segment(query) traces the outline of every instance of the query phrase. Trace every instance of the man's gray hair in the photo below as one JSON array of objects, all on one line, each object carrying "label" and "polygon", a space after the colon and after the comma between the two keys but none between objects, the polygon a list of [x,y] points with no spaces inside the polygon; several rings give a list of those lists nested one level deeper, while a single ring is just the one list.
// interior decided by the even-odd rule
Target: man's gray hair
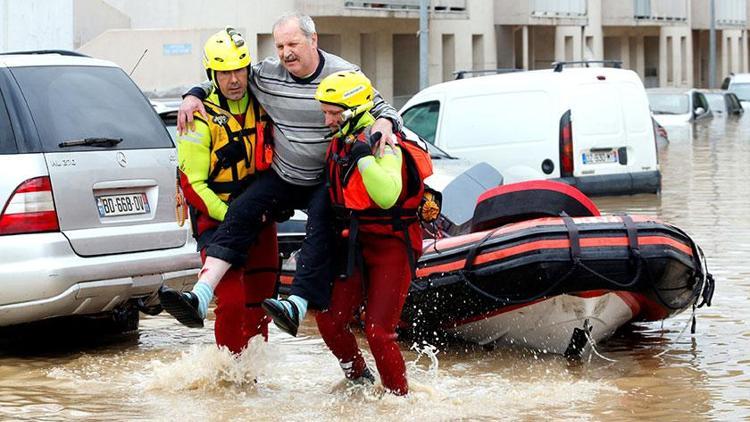
[{"label": "man's gray hair", "polygon": [[311,17],[308,15],[296,11],[286,13],[280,16],[273,25],[272,30],[272,34],[278,26],[287,22],[294,19],[299,23],[299,27],[305,36],[308,40],[312,39],[312,35],[317,32],[316,31],[315,25]]}]

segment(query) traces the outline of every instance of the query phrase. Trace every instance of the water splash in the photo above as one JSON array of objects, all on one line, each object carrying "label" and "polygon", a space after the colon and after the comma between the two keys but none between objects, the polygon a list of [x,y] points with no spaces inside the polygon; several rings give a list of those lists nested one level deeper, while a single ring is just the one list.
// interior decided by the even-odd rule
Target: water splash
[{"label": "water splash", "polygon": [[193,345],[176,360],[166,363],[159,360],[150,361],[150,369],[153,375],[145,384],[146,390],[155,391],[213,390],[224,389],[228,386],[251,387],[257,384],[258,378],[266,374],[271,360],[271,347],[260,337],[254,337],[242,353],[238,357],[225,348],[218,348],[212,345]]}]

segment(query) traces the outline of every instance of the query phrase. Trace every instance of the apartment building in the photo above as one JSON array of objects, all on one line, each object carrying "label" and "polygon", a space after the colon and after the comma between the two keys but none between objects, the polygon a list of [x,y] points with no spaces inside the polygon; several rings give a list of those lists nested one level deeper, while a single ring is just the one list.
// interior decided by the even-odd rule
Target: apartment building
[{"label": "apartment building", "polygon": [[[206,76],[199,62],[203,43],[209,35],[227,25],[238,27],[245,36],[255,59],[275,54],[271,32],[272,22],[285,11],[298,10],[311,15],[316,22],[320,47],[360,65],[387,99],[398,106],[418,90],[419,0],[0,0],[0,51],[66,48],[114,61],[127,70],[144,91],[158,95],[175,95]],[[708,86],[709,0],[431,0],[429,19],[429,84],[453,79],[456,71],[504,68],[543,69],[560,60],[621,60],[624,67],[637,71],[647,86]],[[716,0],[715,26],[717,30],[717,77],[748,70],[748,0]]]}]

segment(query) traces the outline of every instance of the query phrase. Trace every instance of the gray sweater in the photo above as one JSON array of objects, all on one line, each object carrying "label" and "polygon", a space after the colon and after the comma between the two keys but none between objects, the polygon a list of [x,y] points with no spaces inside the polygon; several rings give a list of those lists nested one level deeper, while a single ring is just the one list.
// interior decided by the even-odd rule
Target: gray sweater
[{"label": "gray sweater", "polygon": [[[325,155],[331,136],[330,129],[325,125],[319,102],[313,98],[319,83],[327,76],[337,71],[354,69],[359,71],[358,67],[335,55],[319,50],[320,64],[314,73],[306,79],[300,79],[290,74],[283,66],[277,58],[268,58],[253,65],[249,78],[249,88],[273,120],[274,128],[274,157],[272,167],[283,180],[296,185],[313,185],[324,182]],[[377,118],[382,117],[390,119],[394,124],[394,131],[400,130],[402,122],[396,110],[383,100],[382,96],[376,92],[372,114]],[[207,94],[212,87],[209,81],[200,86]]]}]

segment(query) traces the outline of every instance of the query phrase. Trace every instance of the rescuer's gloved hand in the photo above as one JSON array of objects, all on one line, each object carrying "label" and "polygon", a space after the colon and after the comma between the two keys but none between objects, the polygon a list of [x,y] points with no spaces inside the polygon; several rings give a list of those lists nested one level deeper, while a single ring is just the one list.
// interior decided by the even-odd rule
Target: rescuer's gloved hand
[{"label": "rescuer's gloved hand", "polygon": [[357,141],[359,142],[354,142],[350,151],[349,155],[352,163],[356,163],[362,158],[373,155],[371,148],[365,142],[361,142]]}]

